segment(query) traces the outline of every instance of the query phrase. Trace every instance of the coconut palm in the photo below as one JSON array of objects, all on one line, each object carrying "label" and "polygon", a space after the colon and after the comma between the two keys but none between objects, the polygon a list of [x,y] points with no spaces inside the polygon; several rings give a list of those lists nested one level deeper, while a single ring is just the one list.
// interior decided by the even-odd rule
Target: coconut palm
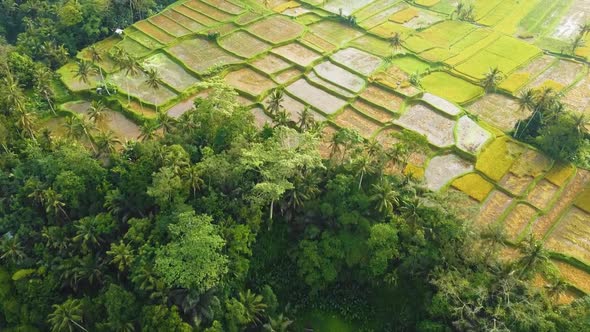
[{"label": "coconut palm", "polygon": [[102,69],[101,65],[99,64],[103,61],[103,57],[101,53],[96,47],[95,45],[91,45],[88,49],[92,64],[97,66],[98,68],[101,79],[102,82],[108,95],[110,95]]},{"label": "coconut palm", "polygon": [[238,297],[239,301],[244,307],[245,310],[244,315],[247,321],[250,322],[260,323],[260,318],[264,312],[267,306],[263,301],[263,296],[259,295],[252,292],[248,289],[244,294],[244,292],[240,292]]},{"label": "coconut palm", "polygon": [[293,321],[289,319],[282,314],[281,314],[276,317],[277,318],[269,317],[268,323],[264,324],[263,327],[265,331],[270,332],[287,332]]},{"label": "coconut palm", "polygon": [[151,140],[155,138],[156,136],[157,125],[152,122],[153,121],[149,121],[145,123],[140,127],[140,134],[139,139],[143,141]]},{"label": "coconut palm", "polygon": [[95,137],[95,143],[97,147],[98,152],[98,156],[106,155],[110,155],[116,151],[116,146],[121,143],[119,139],[115,136],[113,132],[109,130],[105,131],[100,131]]},{"label": "coconut palm", "polygon": [[584,46],[585,44],[584,38],[585,34],[581,32],[577,34],[571,42],[570,46],[571,50],[571,54],[575,54],[576,49],[577,49]]},{"label": "coconut palm", "polygon": [[269,98],[269,99],[267,103],[267,109],[270,114],[274,116],[274,115],[279,114],[278,113],[283,106],[282,107],[282,103],[284,100],[284,92],[281,88],[277,88],[273,90],[272,91]]},{"label": "coconut palm", "polygon": [[202,188],[204,184],[204,180],[202,178],[202,172],[200,168],[196,165],[192,165],[188,170],[186,174],[186,177],[193,194],[193,197],[196,197],[196,193]]},{"label": "coconut palm", "polygon": [[391,214],[395,206],[399,205],[399,195],[394,189],[390,181],[384,178],[377,184],[373,184],[372,196],[370,196],[370,200],[376,203],[377,209],[381,213]]},{"label": "coconut palm", "polygon": [[75,222],[74,225],[75,230],[75,234],[72,240],[77,243],[80,243],[84,251],[87,252],[91,246],[96,248],[103,240],[100,235],[100,229],[99,231],[97,220],[93,217],[86,217]]},{"label": "coconut palm", "polygon": [[575,117],[575,126],[576,130],[580,136],[584,135],[588,130],[587,127],[589,124],[589,122],[585,114],[580,114]]},{"label": "coconut palm", "polygon": [[17,235],[13,236],[5,235],[1,243],[1,251],[0,259],[5,261],[9,261],[15,264],[23,260],[26,256],[22,245],[19,240]]},{"label": "coconut palm", "polygon": [[20,86],[18,81],[10,71],[6,71],[6,75],[2,81],[2,87],[5,92],[2,97],[5,102],[13,113],[18,112],[25,112],[25,98],[21,87]]},{"label": "coconut palm", "polygon": [[147,72],[147,76],[145,82],[148,86],[148,87],[152,89],[154,93],[153,95],[154,99],[154,103],[156,110],[157,111],[158,111],[158,107],[157,103],[156,98],[157,97],[156,92],[160,87],[160,83],[161,77],[159,71],[155,68],[149,68]]},{"label": "coconut palm", "polygon": [[481,84],[484,88],[486,92],[489,92],[495,90],[499,83],[503,78],[503,73],[497,68],[499,67],[494,67],[489,69],[489,70],[485,75],[481,82]]},{"label": "coconut palm", "polygon": [[73,71],[74,75],[74,77],[78,78],[79,80],[80,81],[86,84],[89,84],[89,76],[94,72],[94,68],[92,66],[88,61],[82,60],[77,62],[77,66],[76,70]]},{"label": "coconut palm", "polygon": [[397,52],[402,46],[402,42],[401,35],[399,32],[397,32],[393,34],[389,41],[391,46],[393,49],[393,50]]},{"label": "coconut palm", "polygon": [[167,112],[161,110],[157,112],[157,116],[156,120],[157,124],[157,128],[155,129],[162,129],[163,134],[171,132],[176,126],[177,124],[177,120],[168,115]]},{"label": "coconut palm", "polygon": [[316,121],[309,107],[310,106],[305,106],[303,110],[300,112],[299,116],[299,120],[297,124],[300,131],[305,131],[314,126]]},{"label": "coconut palm", "polygon": [[35,125],[36,117],[32,112],[28,112],[24,110],[17,112],[17,127],[19,128],[20,132],[23,137],[27,137],[35,141],[36,141]]},{"label": "coconut palm", "polygon": [[129,268],[133,262],[134,258],[134,253],[132,248],[130,244],[126,244],[121,240],[119,244],[111,243],[111,249],[107,251],[107,255],[111,257],[111,263],[117,266],[118,270],[122,272]]},{"label": "coconut palm", "polygon": [[67,213],[64,209],[65,203],[61,201],[62,197],[50,187],[43,191],[42,195],[43,205],[47,214],[52,214],[57,216],[60,212],[67,217]]},{"label": "coconut palm", "polygon": [[356,168],[355,174],[359,179],[358,190],[361,190],[364,177],[369,174],[374,174],[377,170],[374,163],[374,159],[367,153],[363,153],[363,154],[356,158],[354,164],[355,170]]},{"label": "coconut palm", "polygon": [[54,310],[48,317],[48,321],[51,327],[51,331],[59,332],[66,331],[73,332],[79,329],[87,331],[81,324],[83,319],[82,316],[83,313],[81,308],[82,304],[80,300],[76,299],[69,299],[59,305],[56,304],[52,306]]},{"label": "coconut palm", "polygon": [[88,116],[90,120],[91,120],[96,124],[104,123],[108,116],[107,110],[108,112],[108,110],[104,104],[100,101],[93,100],[88,110]]},{"label": "coconut palm", "polygon": [[535,238],[532,234],[526,240],[521,243],[521,252],[523,253],[523,257],[518,261],[518,265],[521,269],[520,276],[521,278],[526,275],[540,270],[544,268],[549,261],[549,253],[544,247],[543,243]]},{"label": "coconut palm", "polygon": [[56,116],[56,113],[53,104],[53,97],[54,93],[51,87],[51,82],[53,78],[53,74],[50,70],[45,67],[41,67],[36,70],[35,84],[35,88],[37,92],[43,96],[47,103],[52,113]]}]

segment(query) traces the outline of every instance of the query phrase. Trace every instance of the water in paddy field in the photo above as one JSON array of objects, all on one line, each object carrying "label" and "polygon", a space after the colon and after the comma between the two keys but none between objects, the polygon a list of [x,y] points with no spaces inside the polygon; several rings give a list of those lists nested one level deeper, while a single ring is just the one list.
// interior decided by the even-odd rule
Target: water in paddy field
[{"label": "water in paddy field", "polygon": [[339,14],[342,9],[342,15],[351,15],[355,11],[374,1],[372,0],[327,0],[325,2],[324,9],[336,14]]}]

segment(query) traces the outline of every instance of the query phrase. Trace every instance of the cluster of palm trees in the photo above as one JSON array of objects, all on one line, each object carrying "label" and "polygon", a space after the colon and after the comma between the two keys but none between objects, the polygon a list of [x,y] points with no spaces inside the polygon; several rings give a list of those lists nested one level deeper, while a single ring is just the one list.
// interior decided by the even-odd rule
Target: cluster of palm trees
[{"label": "cluster of palm trees", "polygon": [[[2,87],[4,90],[2,96],[4,102],[8,108],[8,113],[15,116],[16,120],[16,125],[20,132],[21,136],[29,138],[36,141],[36,128],[35,128],[37,116],[29,110],[24,93],[17,80],[8,69],[5,76],[2,80]],[[42,75],[37,79],[37,84],[46,89],[47,95],[50,99],[51,95],[48,81],[40,81],[46,79],[46,76]]]},{"label": "cluster of palm trees", "polygon": [[451,18],[456,18],[459,20],[471,22],[474,21],[475,17],[475,10],[473,4],[462,1],[461,1],[459,2],[458,2],[455,9],[451,14]]},{"label": "cluster of palm trees", "polygon": [[498,67],[493,67],[488,70],[488,71],[484,76],[480,83],[486,92],[489,92],[494,91],[499,84],[504,78],[504,74],[500,71]]},{"label": "cluster of palm trees", "polygon": [[579,48],[585,46],[585,38],[590,32],[590,22],[587,22],[579,27],[579,31],[577,35],[572,40],[570,47],[571,54],[575,56],[575,51]]},{"label": "cluster of palm trees", "polygon": [[296,122],[291,119],[288,112],[283,105],[285,94],[283,89],[278,88],[273,90],[272,90],[269,96],[266,109],[276,126],[284,126],[294,128],[300,131],[306,131],[314,129],[319,131],[319,123],[316,121],[310,108],[307,106],[298,114],[299,118]]}]

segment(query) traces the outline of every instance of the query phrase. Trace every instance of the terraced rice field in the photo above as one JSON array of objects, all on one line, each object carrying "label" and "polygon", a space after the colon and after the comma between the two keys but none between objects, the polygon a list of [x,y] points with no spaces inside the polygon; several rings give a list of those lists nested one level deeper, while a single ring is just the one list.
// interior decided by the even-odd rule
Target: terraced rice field
[{"label": "terraced rice field", "polygon": [[[590,56],[590,48],[581,48],[572,53],[566,49],[578,23],[590,19],[590,8],[586,0],[475,1],[475,24],[451,19],[456,0],[416,0],[414,5],[408,1],[394,0],[330,1],[185,0],[174,3],[157,15],[128,27],[122,37],[111,37],[96,44],[104,59],[94,65],[102,69],[106,79],[118,86],[117,96],[95,95],[95,88],[101,84],[101,75],[91,74],[86,82],[75,75],[76,64],[70,63],[59,70],[65,85],[82,99],[104,98],[135,114],[138,122],[154,116],[156,106],[176,118],[191,108],[195,99],[206,95],[198,83],[216,73],[240,94],[239,102],[249,107],[258,127],[272,120],[266,109],[270,92],[277,87],[285,90],[284,106],[293,122],[307,105],[318,120],[326,122],[321,150],[323,157],[329,157],[329,137],[341,127],[356,129],[363,137],[388,145],[397,142],[391,134],[407,129],[424,135],[430,144],[431,153],[413,155],[408,165],[392,165],[388,171],[412,174],[432,190],[459,190],[469,196],[479,212],[475,219],[477,226],[504,225],[508,241],[515,244],[530,233],[544,240],[564,277],[580,291],[590,294],[590,172],[567,165],[556,164],[531,147],[510,139],[508,134],[518,120],[530,115],[517,104],[518,93],[529,88],[551,87],[562,93],[564,102],[576,112],[588,114],[590,110],[590,78],[586,56]],[[138,128],[120,113],[112,111],[108,126],[120,136],[130,139],[138,136]],[[136,74],[129,75],[118,67],[111,55],[116,48],[121,48],[136,58],[141,67]],[[503,73],[497,91],[484,93],[480,80],[494,66]],[[148,68],[158,68],[162,85],[154,91],[145,84]],[[85,113],[86,101],[61,105],[71,112]],[[355,16],[357,25],[345,24],[337,15],[342,8],[342,14]],[[400,33],[401,47],[392,47],[391,36]],[[90,60],[88,50],[77,55],[81,59]],[[512,256],[519,255],[513,247],[508,247]]]}]

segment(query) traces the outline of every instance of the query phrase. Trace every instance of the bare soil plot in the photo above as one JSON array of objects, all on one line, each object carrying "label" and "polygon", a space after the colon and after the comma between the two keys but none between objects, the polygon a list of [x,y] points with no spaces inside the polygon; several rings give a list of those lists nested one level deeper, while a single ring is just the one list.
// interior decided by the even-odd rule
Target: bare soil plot
[{"label": "bare soil plot", "polygon": [[307,32],[300,40],[302,42],[313,48],[317,49],[324,52],[330,52],[334,51],[337,47],[324,39],[315,34],[311,32]]},{"label": "bare soil plot", "polygon": [[246,93],[253,97],[255,97],[275,87],[276,85],[272,80],[248,68],[243,68],[236,71],[230,73],[225,77],[225,81],[231,86],[238,90]]},{"label": "bare soil plot", "polygon": [[394,123],[423,135],[425,135],[430,143],[438,147],[448,147],[454,145],[455,142],[453,129],[455,125],[455,121],[449,119],[437,113],[423,104],[417,104],[412,106],[398,119],[393,121]]},{"label": "bare soil plot", "polygon": [[365,84],[365,80],[361,77],[350,72],[328,61],[324,61],[313,68],[314,72],[321,77],[335,84],[352,92],[358,93],[363,89]]},{"label": "bare soil plot", "polygon": [[344,49],[337,52],[331,56],[332,60],[352,70],[357,73],[368,76],[376,70],[380,66],[382,62],[380,58],[369,53],[360,50],[355,48],[350,47]]},{"label": "bare soil plot", "polygon": [[559,91],[573,84],[579,74],[584,72],[585,68],[584,64],[566,60],[560,60],[540,75],[526,87],[531,89],[538,88],[548,81],[556,82],[562,88],[556,90]]},{"label": "bare soil plot", "polygon": [[271,48],[271,45],[259,39],[247,32],[243,31],[236,31],[218,40],[219,45],[226,50],[232,53],[245,58],[250,58],[267,51]]},{"label": "bare soil plot", "polygon": [[398,142],[398,138],[397,140],[393,135],[400,132],[398,130],[394,128],[386,128],[382,130],[375,136],[376,140],[386,148],[388,148],[392,145]]},{"label": "bare soil plot", "polygon": [[525,204],[519,203],[511,210],[503,222],[506,233],[508,239],[512,241],[516,241],[522,233],[527,227],[537,213],[535,209]]},{"label": "bare soil plot", "polygon": [[172,10],[176,11],[181,14],[197,22],[204,26],[208,27],[218,23],[218,21],[193,9],[192,9],[185,5],[181,5],[173,8]]},{"label": "bare soil plot", "polygon": [[313,33],[333,44],[338,46],[353,39],[360,37],[362,34],[361,32],[336,21],[328,20],[324,20],[314,24],[309,27]]},{"label": "bare soil plot", "polygon": [[346,103],[346,101],[338,98],[310,84],[304,79],[300,79],[289,86],[285,89],[298,99],[306,101],[311,105],[325,114],[332,114],[342,108]]},{"label": "bare soil plot", "polygon": [[571,207],[556,227],[554,231],[549,235],[546,241],[546,246],[553,251],[568,255],[588,264],[590,261],[590,215],[576,207]]},{"label": "bare soil plot", "polygon": [[231,22],[229,22],[224,24],[210,28],[207,32],[208,34],[213,33],[217,33],[222,37],[227,35],[239,29],[239,26],[238,26]]},{"label": "bare soil plot", "polygon": [[375,106],[360,99],[356,99],[353,103],[352,106],[356,109],[365,114],[377,120],[382,123],[390,122],[394,118],[394,114],[380,107]]},{"label": "bare soil plot", "polygon": [[159,71],[162,81],[180,92],[199,82],[199,80],[190,74],[178,64],[171,59],[164,53],[158,53],[144,60],[143,63],[144,68],[148,68],[152,67],[157,69]]},{"label": "bare soil plot", "polygon": [[565,103],[573,108],[573,110],[579,113],[590,113],[590,75],[587,75],[571,89],[566,92],[562,100]]},{"label": "bare soil plot", "polygon": [[519,176],[509,171],[499,182],[498,184],[507,190],[515,196],[519,196],[523,195],[526,190],[532,183],[534,179],[532,176],[526,175]]},{"label": "bare soil plot", "polygon": [[569,283],[581,291],[585,292],[586,294],[590,294],[590,274],[587,272],[564,262],[556,260],[552,260],[553,264],[557,267],[562,277]]},{"label": "bare soil plot", "polygon": [[140,72],[135,75],[129,75],[124,71],[120,71],[110,75],[110,79],[119,87],[119,91],[122,91],[150,104],[161,105],[169,101],[177,96],[173,91],[164,86],[161,86],[157,89],[152,89],[146,84],[147,76],[144,72]]},{"label": "bare soil plot", "polygon": [[205,0],[203,1],[207,3],[210,5],[227,13],[234,15],[238,15],[245,11],[245,9],[241,6],[234,2],[225,0]]},{"label": "bare soil plot", "polygon": [[217,9],[213,6],[207,4],[203,2],[196,0],[190,0],[182,4],[188,7],[213,19],[220,22],[227,21],[231,19],[233,15],[227,13]]},{"label": "bare soil plot", "polygon": [[389,91],[374,84],[371,84],[359,95],[364,99],[372,103],[380,106],[392,112],[396,112],[400,110],[403,103],[403,99],[397,95]]},{"label": "bare soil plot", "polygon": [[303,67],[306,67],[316,60],[322,56],[320,54],[298,43],[292,43],[273,49],[272,52],[285,58],[290,61],[299,65]]},{"label": "bare soil plot", "polygon": [[192,33],[192,31],[169,18],[163,14],[159,14],[149,18],[149,21],[153,24],[157,26],[173,36],[177,38]]},{"label": "bare soil plot", "polygon": [[339,114],[334,118],[334,122],[340,126],[356,130],[359,134],[365,138],[370,138],[375,132],[381,128],[381,124],[375,121],[369,119],[356,111],[352,107],[347,107],[344,111]]},{"label": "bare soil plot", "polygon": [[252,66],[268,74],[272,74],[286,69],[292,64],[275,55],[270,53],[258,59],[251,62]]},{"label": "bare soil plot", "polygon": [[300,70],[296,68],[292,68],[283,71],[275,75],[275,81],[280,84],[285,84],[293,81],[303,76],[303,72]]},{"label": "bare soil plot", "polygon": [[526,148],[520,156],[516,160],[511,167],[510,171],[518,175],[528,175],[536,178],[549,170],[553,164],[552,160],[542,153],[532,149]]},{"label": "bare soil plot", "polygon": [[240,59],[228,53],[216,45],[216,44],[201,38],[194,38],[196,39],[187,40],[172,46],[168,49],[171,54],[182,62],[188,67],[195,72],[202,74],[215,65],[222,65],[235,64],[240,62]]},{"label": "bare soil plot", "polygon": [[473,154],[477,154],[483,147],[492,137],[492,135],[477,124],[477,123],[467,116],[463,116],[458,120],[456,129],[457,143],[457,147],[466,152]]},{"label": "bare soil plot", "polygon": [[526,200],[533,205],[541,210],[547,210],[551,201],[557,193],[559,189],[559,187],[544,179],[539,181],[529,194]]},{"label": "bare soil plot", "polygon": [[470,113],[478,115],[482,119],[499,128],[506,132],[513,130],[518,120],[525,119],[530,115],[530,111],[519,111],[519,107],[516,99],[500,94],[487,94],[470,105],[466,107]]},{"label": "bare soil plot", "polygon": [[456,116],[460,114],[461,110],[457,106],[450,102],[442,98],[435,95],[429,93],[425,93],[422,97],[422,100],[437,109],[451,116]]},{"label": "bare soil plot", "polygon": [[484,179],[477,173],[471,173],[457,179],[452,182],[452,186],[457,189],[479,202],[482,202],[489,194],[494,188],[493,184],[490,183]]},{"label": "bare soil plot", "polygon": [[425,182],[427,187],[431,190],[438,191],[453,179],[470,172],[473,170],[473,165],[470,163],[453,154],[446,155],[433,157],[425,170]]},{"label": "bare soil plot", "polygon": [[146,20],[140,21],[134,24],[135,27],[149,36],[153,38],[164,45],[169,43],[175,40],[175,37]]},{"label": "bare soil plot", "polygon": [[267,115],[261,107],[256,107],[251,110],[251,112],[254,117],[254,122],[257,128],[261,129],[268,123],[272,123],[272,119]]},{"label": "bare soil plot", "polygon": [[347,99],[355,96],[355,93],[349,91],[323,78],[316,74],[316,72],[312,71],[307,74],[308,81],[313,83],[320,88],[326,89],[330,92]]},{"label": "bare soil plot", "polygon": [[491,224],[497,221],[513,202],[513,199],[509,196],[498,190],[494,190],[488,197],[482,206],[478,215],[475,221],[476,224],[482,226],[486,226]]},{"label": "bare soil plot", "polygon": [[177,11],[171,9],[166,11],[162,14],[169,18],[175,22],[192,31],[192,32],[196,32],[203,29],[206,26],[184,15]]},{"label": "bare soil plot", "polygon": [[479,86],[473,84],[457,77],[444,72],[434,72],[422,78],[421,84],[425,90],[450,101],[460,104],[468,102],[483,94],[483,89]]},{"label": "bare soil plot", "polygon": [[542,238],[557,220],[559,216],[567,210],[576,198],[576,197],[583,189],[587,187],[590,181],[590,171],[579,170],[573,179],[564,189],[561,196],[551,210],[546,214],[538,218],[533,225],[533,232],[537,238]]},{"label": "bare soil plot", "polygon": [[284,17],[278,16],[272,16],[256,22],[249,26],[248,30],[252,33],[261,38],[274,44],[280,44],[294,39],[300,36],[304,32],[304,27],[294,21]]}]

